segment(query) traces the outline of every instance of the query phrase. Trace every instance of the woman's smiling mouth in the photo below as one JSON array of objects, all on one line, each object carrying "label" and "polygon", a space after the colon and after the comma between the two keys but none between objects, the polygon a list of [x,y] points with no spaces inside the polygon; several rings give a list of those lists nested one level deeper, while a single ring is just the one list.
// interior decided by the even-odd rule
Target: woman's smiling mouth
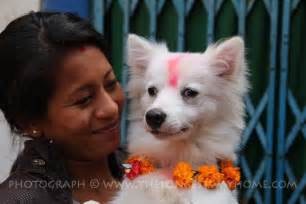
[{"label": "woman's smiling mouth", "polygon": [[119,123],[120,125],[119,121],[114,121],[116,122],[113,122],[103,127],[99,128],[96,129],[92,131],[92,134],[102,134],[114,132],[118,130],[119,128]]}]

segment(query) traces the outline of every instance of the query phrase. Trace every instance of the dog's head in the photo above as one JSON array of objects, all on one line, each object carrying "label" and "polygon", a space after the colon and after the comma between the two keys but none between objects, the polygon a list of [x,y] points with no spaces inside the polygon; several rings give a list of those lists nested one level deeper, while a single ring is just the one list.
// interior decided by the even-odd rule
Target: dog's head
[{"label": "dog's head", "polygon": [[132,99],[138,100],[137,107],[138,116],[142,117],[146,129],[150,132],[157,138],[163,140],[179,140],[188,138],[194,135],[199,129],[208,128],[217,123],[228,121],[229,123],[236,122],[238,126],[243,127],[243,109],[242,96],[247,89],[246,73],[244,55],[244,45],[243,40],[239,37],[234,37],[220,43],[209,46],[204,53],[177,53],[169,52],[165,44],[159,44],[150,42],[138,36],[131,34],[128,38],[128,64],[130,68],[130,73],[129,94]]}]

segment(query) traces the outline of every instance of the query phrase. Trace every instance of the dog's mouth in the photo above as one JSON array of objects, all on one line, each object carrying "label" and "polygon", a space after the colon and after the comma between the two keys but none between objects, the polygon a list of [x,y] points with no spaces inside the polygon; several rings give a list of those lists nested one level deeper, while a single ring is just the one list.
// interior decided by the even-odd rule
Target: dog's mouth
[{"label": "dog's mouth", "polygon": [[188,127],[184,127],[179,130],[180,131],[175,132],[171,132],[156,130],[150,130],[150,133],[154,135],[156,137],[161,139],[164,138],[176,136],[180,136],[186,134],[188,131],[189,133],[190,128]]}]

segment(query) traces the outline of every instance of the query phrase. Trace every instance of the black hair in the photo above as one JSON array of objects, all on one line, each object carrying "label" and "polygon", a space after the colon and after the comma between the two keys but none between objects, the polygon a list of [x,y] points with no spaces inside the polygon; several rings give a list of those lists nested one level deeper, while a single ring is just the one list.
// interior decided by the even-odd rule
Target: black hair
[{"label": "black hair", "polygon": [[103,36],[95,30],[89,22],[71,13],[47,12],[32,12],[11,22],[0,35],[0,107],[11,128],[12,132],[22,133],[21,121],[38,120],[44,117],[47,111],[48,102],[53,93],[56,69],[57,65],[66,53],[71,49],[85,45],[93,45],[97,47],[107,56]]}]

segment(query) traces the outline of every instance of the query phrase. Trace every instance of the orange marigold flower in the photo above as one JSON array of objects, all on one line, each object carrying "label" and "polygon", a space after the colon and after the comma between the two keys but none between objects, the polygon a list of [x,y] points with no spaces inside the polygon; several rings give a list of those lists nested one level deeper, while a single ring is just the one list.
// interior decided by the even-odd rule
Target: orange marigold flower
[{"label": "orange marigold flower", "polygon": [[216,166],[214,165],[209,166],[205,165],[199,167],[199,174],[196,178],[197,181],[203,186],[209,189],[212,189],[222,182],[223,178],[223,174],[219,172]]},{"label": "orange marigold flower", "polygon": [[140,167],[142,174],[146,174],[154,171],[155,169],[153,165],[149,160],[145,159],[144,158],[141,162],[141,166]]},{"label": "orange marigold flower", "polygon": [[173,178],[177,186],[177,187],[182,188],[187,188],[191,187],[193,181],[193,177],[194,173],[191,165],[185,162],[179,162],[175,167],[173,171]]},{"label": "orange marigold flower", "polygon": [[236,187],[240,182],[241,177],[240,175],[240,171],[238,167],[234,167],[231,161],[226,161],[226,163],[224,162],[221,163],[222,170],[221,171],[224,175],[224,180],[230,190],[234,190]]},{"label": "orange marigold flower", "polygon": [[130,164],[136,161],[140,161],[141,159],[141,157],[139,156],[132,156],[128,158],[125,162],[125,163],[129,163]]},{"label": "orange marigold flower", "polygon": [[135,179],[137,176],[141,174],[140,167],[140,162],[136,160],[134,161],[131,163],[130,162],[131,166],[131,170],[130,168],[129,170],[125,172],[127,177],[131,180]]},{"label": "orange marigold flower", "polygon": [[222,160],[220,165],[221,167],[221,169],[223,169],[227,167],[233,167],[233,162],[230,160]]},{"label": "orange marigold flower", "polygon": [[151,172],[154,171],[154,167],[152,163],[145,157],[135,156],[133,156],[126,160],[126,164],[127,163],[131,165],[131,169],[129,169],[126,172],[127,177],[132,180],[133,179],[140,175],[146,174]]}]

